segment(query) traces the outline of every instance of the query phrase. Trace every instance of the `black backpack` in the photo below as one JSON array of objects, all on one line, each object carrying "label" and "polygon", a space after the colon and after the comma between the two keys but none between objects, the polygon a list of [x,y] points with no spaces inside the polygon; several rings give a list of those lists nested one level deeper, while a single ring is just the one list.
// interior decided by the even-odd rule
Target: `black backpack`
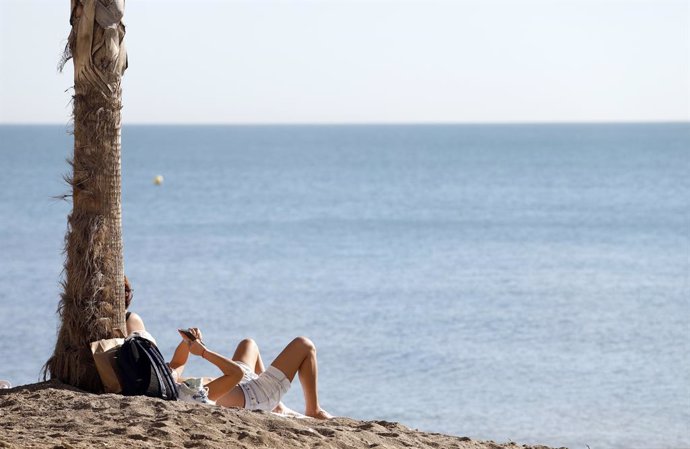
[{"label": "black backpack", "polygon": [[118,352],[117,360],[121,383],[124,395],[143,395],[170,400],[178,400],[177,390],[169,368],[159,350],[150,340],[137,336],[133,336],[126,339]]}]

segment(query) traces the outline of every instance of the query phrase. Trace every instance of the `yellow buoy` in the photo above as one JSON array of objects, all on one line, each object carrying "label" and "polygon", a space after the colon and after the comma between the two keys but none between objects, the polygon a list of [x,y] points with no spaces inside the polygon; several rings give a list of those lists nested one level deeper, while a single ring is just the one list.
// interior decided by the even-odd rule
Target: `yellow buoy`
[{"label": "yellow buoy", "polygon": [[164,179],[162,175],[158,175],[154,177],[153,183],[156,185],[160,185],[163,183]]}]

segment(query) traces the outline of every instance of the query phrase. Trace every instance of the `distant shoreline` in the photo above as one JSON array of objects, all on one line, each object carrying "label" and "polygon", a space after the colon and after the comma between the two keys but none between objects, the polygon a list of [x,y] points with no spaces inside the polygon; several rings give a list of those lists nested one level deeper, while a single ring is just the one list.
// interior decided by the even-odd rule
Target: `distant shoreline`
[{"label": "distant shoreline", "polygon": [[[401,122],[359,123],[355,122],[333,123],[139,123],[123,123],[123,127],[436,127],[479,127],[483,126],[490,127],[556,126],[622,126],[669,125],[690,125],[690,121],[659,120],[657,121],[599,121],[527,122]],[[34,126],[51,127],[71,126],[68,122],[64,123],[0,123],[0,127],[30,127]]]}]

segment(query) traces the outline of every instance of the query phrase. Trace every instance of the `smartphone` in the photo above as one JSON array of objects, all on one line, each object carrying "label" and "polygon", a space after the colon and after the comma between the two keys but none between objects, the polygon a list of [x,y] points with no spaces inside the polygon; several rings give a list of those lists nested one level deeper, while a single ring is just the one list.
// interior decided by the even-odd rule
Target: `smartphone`
[{"label": "smartphone", "polygon": [[196,338],[189,329],[178,329],[178,332],[182,335],[189,339],[190,341],[194,341],[197,339]]}]

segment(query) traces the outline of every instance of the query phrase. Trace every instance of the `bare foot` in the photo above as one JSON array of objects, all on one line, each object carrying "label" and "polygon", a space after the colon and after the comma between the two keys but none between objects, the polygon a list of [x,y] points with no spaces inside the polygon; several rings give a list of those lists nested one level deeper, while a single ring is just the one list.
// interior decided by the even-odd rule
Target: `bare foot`
[{"label": "bare foot", "polygon": [[273,413],[282,414],[291,414],[296,413],[295,411],[291,409],[286,406],[281,401],[272,411]]},{"label": "bare foot", "polygon": [[326,411],[322,409],[318,408],[314,413],[307,412],[304,414],[312,418],[324,420],[331,419],[334,417]]}]

